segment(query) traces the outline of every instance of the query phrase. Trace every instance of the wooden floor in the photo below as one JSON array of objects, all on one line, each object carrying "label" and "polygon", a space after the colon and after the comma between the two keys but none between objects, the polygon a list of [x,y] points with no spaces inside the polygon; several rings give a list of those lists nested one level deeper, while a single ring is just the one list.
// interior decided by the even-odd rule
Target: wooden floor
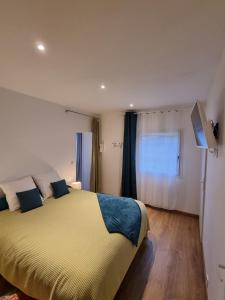
[{"label": "wooden floor", "polygon": [[199,238],[199,232],[198,219],[194,217],[165,211],[148,208],[149,219],[150,223],[150,232],[149,237],[153,242],[155,249],[155,258],[153,266],[149,274],[149,277],[141,300],[202,300],[206,299],[205,290],[201,246]]}]

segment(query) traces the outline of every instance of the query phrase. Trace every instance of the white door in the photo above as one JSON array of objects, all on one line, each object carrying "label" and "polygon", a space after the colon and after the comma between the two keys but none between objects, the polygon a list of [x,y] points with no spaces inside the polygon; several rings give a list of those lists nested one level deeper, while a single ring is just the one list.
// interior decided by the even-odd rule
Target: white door
[{"label": "white door", "polygon": [[206,177],[207,159],[207,150],[203,150],[202,153],[202,169],[201,173],[200,190],[200,214],[199,218],[200,234],[200,238],[202,241],[203,233],[204,213],[205,201],[205,193]]},{"label": "white door", "polygon": [[89,191],[90,189],[90,184],[91,170],[92,152],[92,132],[83,132],[82,135],[82,189]]}]

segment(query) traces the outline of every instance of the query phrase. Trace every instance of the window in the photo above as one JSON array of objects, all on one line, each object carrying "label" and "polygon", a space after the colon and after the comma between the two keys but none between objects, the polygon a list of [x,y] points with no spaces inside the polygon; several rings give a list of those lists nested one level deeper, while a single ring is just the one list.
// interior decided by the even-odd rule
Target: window
[{"label": "window", "polygon": [[180,136],[179,132],[173,132],[171,133],[156,133],[148,134],[141,136],[140,141],[139,149],[140,149],[139,157],[140,161],[140,172],[156,175],[160,175],[175,176],[179,175],[180,143]]}]

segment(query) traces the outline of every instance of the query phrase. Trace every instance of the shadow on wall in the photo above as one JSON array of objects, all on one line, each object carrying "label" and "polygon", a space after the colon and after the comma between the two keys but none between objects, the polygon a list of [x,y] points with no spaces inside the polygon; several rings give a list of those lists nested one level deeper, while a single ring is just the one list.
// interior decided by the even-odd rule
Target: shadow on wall
[{"label": "shadow on wall", "polygon": [[225,106],[224,108],[225,104],[225,89],[224,87],[223,93],[223,97],[222,97],[220,106],[221,108],[219,112],[218,118],[219,126],[219,137],[218,141],[219,145],[224,145],[225,126],[224,121],[224,112]]},{"label": "shadow on wall", "polygon": [[[15,149],[12,150],[8,149],[1,154],[1,157],[0,161],[1,169],[5,171],[0,173],[0,181],[14,180],[21,177],[48,171],[54,167],[55,166],[51,166],[48,162],[37,156],[33,153],[30,150],[29,152],[24,149],[17,148],[16,151],[17,151],[17,155],[15,157]],[[20,159],[21,157],[25,157],[25,159]]]}]

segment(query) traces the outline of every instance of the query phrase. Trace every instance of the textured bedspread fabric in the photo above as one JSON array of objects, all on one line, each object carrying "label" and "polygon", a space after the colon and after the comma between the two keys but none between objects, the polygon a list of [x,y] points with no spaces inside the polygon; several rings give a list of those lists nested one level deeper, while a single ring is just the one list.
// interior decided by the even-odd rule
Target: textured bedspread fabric
[{"label": "textured bedspread fabric", "polygon": [[136,201],[132,198],[122,197],[105,194],[97,193],[97,196],[99,203],[101,211],[107,230],[111,233],[120,233],[127,237],[133,244],[137,246],[138,244],[141,225],[141,213],[140,208]]},{"label": "textured bedspread fabric", "polygon": [[23,214],[18,211],[12,212],[6,211],[0,212],[0,274],[12,284],[31,297],[41,300],[69,300],[82,299],[111,300],[116,293],[148,229],[148,220],[146,210],[142,203],[138,201],[142,214],[142,221],[138,247],[134,246],[129,240],[119,233],[112,234],[108,233],[103,220],[96,194],[84,191],[72,190],[71,193],[58,199],[49,198],[43,207],[38,208]]}]

